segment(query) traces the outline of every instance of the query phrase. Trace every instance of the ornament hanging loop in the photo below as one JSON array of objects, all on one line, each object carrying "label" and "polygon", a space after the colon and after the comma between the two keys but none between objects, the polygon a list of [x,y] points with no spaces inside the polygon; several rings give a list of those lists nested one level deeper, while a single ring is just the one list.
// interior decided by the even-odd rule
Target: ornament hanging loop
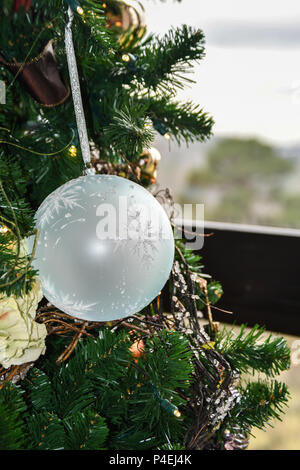
[{"label": "ornament hanging loop", "polygon": [[91,164],[91,159],[89,143],[85,118],[81,94],[79,78],[74,47],[72,36],[72,26],[74,14],[69,5],[68,10],[68,16],[69,20],[65,28],[65,44],[70,80],[73,101],[77,125],[82,156],[85,166],[84,174],[93,173],[93,170],[90,168]]}]

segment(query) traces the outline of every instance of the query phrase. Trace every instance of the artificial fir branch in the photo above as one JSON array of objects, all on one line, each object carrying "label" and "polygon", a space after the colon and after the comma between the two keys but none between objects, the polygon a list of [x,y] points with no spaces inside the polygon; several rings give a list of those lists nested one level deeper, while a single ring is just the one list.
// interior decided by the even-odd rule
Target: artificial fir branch
[{"label": "artificial fir branch", "polygon": [[[130,344],[127,333],[123,331],[116,335],[107,328],[101,330],[100,339],[81,342],[68,362],[58,366],[47,358],[40,361],[39,368],[31,369],[26,382],[21,383],[21,389],[25,390],[27,409],[25,434],[28,448],[41,448],[45,449],[62,448],[70,449],[91,448],[101,449],[106,446],[113,448],[125,448],[154,447],[170,440],[180,440],[186,428],[183,421],[171,416],[162,408],[149,383],[155,384],[160,396],[169,398],[175,406],[183,406],[184,401],[177,392],[176,388],[187,389],[193,368],[191,361],[192,353],[189,349],[187,340],[183,340],[179,332],[168,332],[163,330],[158,337],[147,340],[146,352],[147,360],[140,359],[138,368],[132,367],[133,361],[129,350]],[[104,417],[110,424],[109,431],[104,422]],[[15,394],[16,387],[11,385],[9,389]],[[127,432],[131,434],[131,440],[125,439]],[[148,437],[149,443],[138,443]],[[93,439],[86,439],[90,431]],[[105,440],[109,433],[109,440]]]},{"label": "artificial fir branch", "polygon": [[[202,272],[201,258],[177,240],[174,269],[164,291],[139,315],[107,325],[77,321],[51,307],[40,307],[36,320],[48,326],[47,353],[18,385],[6,385],[5,380],[19,380],[20,366],[13,366],[7,370],[1,369],[0,416],[0,448],[57,449],[160,449],[203,448],[215,437],[217,427],[234,429],[239,426],[248,432],[251,426],[264,427],[270,419],[279,418],[288,397],[286,387],[275,381],[250,383],[244,388],[239,384],[240,402],[236,401],[235,383],[240,372],[253,370],[272,376],[289,367],[289,352],[284,340],[270,337],[260,344],[263,330],[255,328],[245,335],[244,327],[236,338],[231,332],[218,334],[211,326],[212,339],[197,321],[201,313],[211,309],[222,294],[221,285]],[[172,30],[161,38],[153,36],[127,50],[107,28],[101,4],[93,0],[80,0],[81,13],[74,8],[74,39],[89,136],[94,150],[99,151],[104,161],[137,165],[143,148],[149,146],[154,138],[152,127],[162,134],[168,133],[179,143],[206,140],[211,134],[213,119],[204,111],[190,102],[180,103],[174,100],[175,91],[191,81],[188,75],[194,62],[204,58],[204,37],[202,32],[185,26]],[[83,167],[79,145],[72,99],[54,108],[44,108],[27,93],[17,78],[1,65],[0,77],[7,85],[6,104],[0,106],[0,173],[5,194],[0,194],[0,221],[10,229],[0,235],[1,249],[0,253],[1,279],[22,274],[29,257],[16,256],[15,244],[19,255],[19,240],[32,233],[34,212],[46,196],[63,183],[80,175]],[[49,39],[54,40],[58,69],[67,84],[68,76],[63,37],[69,0],[32,0],[29,11],[11,12],[12,0],[4,0],[0,8],[2,19],[0,35],[1,52],[5,60],[17,60],[23,63],[37,57]],[[21,295],[25,277],[20,276],[20,283],[11,278],[3,293]],[[142,341],[145,346],[138,358],[132,357],[131,348],[133,341]],[[29,268],[26,273],[26,288],[30,288],[35,272]],[[180,420],[168,412],[178,408],[181,412]],[[226,408],[228,398],[232,398],[233,408]],[[57,364],[57,358],[63,359],[63,364]]]},{"label": "artificial fir branch", "polygon": [[[19,197],[24,193],[24,184],[22,188],[22,178],[19,179],[18,186],[15,179],[11,179],[12,175],[20,175],[18,166],[14,165],[14,171],[10,172],[8,167],[3,160],[0,160],[0,168],[3,172],[3,177],[7,176],[6,182],[7,192],[4,187],[3,180],[0,179],[0,240],[1,244],[0,257],[0,293],[4,293],[7,295],[14,293],[18,296],[22,295],[31,289],[36,271],[31,266],[32,259],[30,255],[24,254],[24,249],[21,253],[21,240],[25,235],[34,234],[33,226],[32,213],[24,199]],[[7,195],[9,194],[12,199]]]},{"label": "artificial fir branch", "polygon": [[33,228],[33,211],[27,201],[27,186],[26,175],[23,171],[19,163],[11,156],[6,156],[1,148],[0,150],[0,170],[1,180],[5,194],[1,190],[0,195],[0,208],[1,220],[4,224],[8,221],[7,225],[9,226],[11,222],[15,221],[22,237],[28,234]]},{"label": "artificial fir branch", "polygon": [[264,429],[267,425],[271,425],[270,421],[277,419],[281,420],[280,416],[283,412],[289,398],[289,394],[286,385],[275,380],[268,382],[261,381],[248,383],[246,387],[240,389],[242,396],[238,404],[231,410],[230,414],[223,424],[223,428],[233,429],[233,427],[238,425],[241,429],[247,432],[253,427]]},{"label": "artificial fir branch", "polygon": [[182,88],[186,82],[191,82],[187,75],[190,71],[190,67],[195,60],[201,60],[204,56],[204,36],[201,30],[195,30],[183,24],[182,27],[170,30],[163,38],[154,37],[151,44],[147,45],[139,57],[137,64],[137,76],[143,78],[145,86],[148,89],[167,91],[172,87],[175,92],[175,88]]},{"label": "artificial fir branch", "polygon": [[0,393],[0,450],[18,450],[24,448],[26,440],[26,436],[24,434],[25,429],[24,414],[26,410],[26,406],[23,397],[23,392],[15,387],[8,383],[2,389]]},{"label": "artificial fir branch", "polygon": [[244,372],[248,372],[257,371],[262,372],[269,376],[277,375],[282,371],[290,368],[290,351],[284,338],[275,336],[270,333],[266,338],[265,328],[255,325],[248,333],[244,324],[237,336],[233,329],[224,328],[217,339],[217,344],[216,348],[222,353],[234,368]]},{"label": "artificial fir branch", "polygon": [[[184,260],[190,271],[196,273],[200,273],[202,270],[204,266],[201,262],[202,257],[197,253],[194,252],[191,248],[187,247],[183,241],[179,239],[176,239],[175,242],[178,249],[175,253],[175,258],[178,262],[182,262],[184,258]],[[203,272],[202,275],[203,277]]]},{"label": "artificial fir branch", "polygon": [[178,144],[184,142],[187,144],[197,141],[204,141],[210,137],[212,133],[212,127],[214,123],[213,119],[197,105],[193,104],[192,102],[180,103],[172,100],[172,98],[167,96],[159,99],[157,98],[153,98],[150,103],[148,112],[151,117],[163,123],[166,128],[172,135]]},{"label": "artificial fir branch", "polygon": [[[136,110],[134,120],[129,108],[125,107],[121,110],[116,110],[114,117],[108,127],[104,129],[105,138],[112,143],[116,152],[125,154],[128,160],[137,159],[144,148],[150,146],[154,136],[150,126],[149,119],[143,115],[143,108]],[[132,104],[131,109],[132,111],[133,106]]]}]

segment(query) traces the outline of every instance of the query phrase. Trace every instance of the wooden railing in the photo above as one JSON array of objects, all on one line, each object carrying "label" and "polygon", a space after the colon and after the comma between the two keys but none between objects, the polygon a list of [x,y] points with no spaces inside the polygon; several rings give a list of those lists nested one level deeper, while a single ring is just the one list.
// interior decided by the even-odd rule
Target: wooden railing
[{"label": "wooden railing", "polygon": [[[232,311],[232,315],[214,310],[214,318],[219,321],[239,324],[246,323],[250,326],[256,324],[265,325],[268,330],[295,335],[300,335],[300,230],[211,222],[205,222],[205,233],[214,235],[204,238],[203,248],[198,251],[203,258],[205,266],[205,272],[211,274],[214,279],[221,282],[224,290],[224,295],[217,305],[221,308]],[[197,222],[185,222],[185,226],[191,231],[197,229]]]}]

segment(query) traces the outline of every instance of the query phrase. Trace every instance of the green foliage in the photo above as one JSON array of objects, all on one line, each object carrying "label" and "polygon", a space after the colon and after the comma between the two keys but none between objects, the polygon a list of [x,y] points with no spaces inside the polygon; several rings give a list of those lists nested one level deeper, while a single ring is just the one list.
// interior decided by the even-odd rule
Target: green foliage
[{"label": "green foliage", "polygon": [[[125,330],[115,334],[108,328],[101,328],[98,340],[87,339],[81,341],[70,359],[61,365],[56,365],[53,359],[54,350],[59,354],[65,342],[58,338],[52,339],[45,355],[29,373],[26,381],[21,382],[19,386],[7,386],[0,396],[0,416],[5,424],[5,430],[0,428],[1,448],[56,449],[181,449],[186,429],[194,421],[186,402],[193,382],[193,353],[187,337],[178,332],[163,330],[145,342],[145,353],[137,360],[133,359],[129,349],[133,341]],[[286,386],[274,380],[268,382],[259,380],[243,386],[243,380],[238,387],[241,397],[227,416],[220,430],[237,426],[248,432],[251,427],[264,428],[273,419],[279,419],[289,396]],[[234,370],[246,371],[250,368],[272,375],[288,367],[288,361],[279,357],[279,349],[283,355],[288,353],[286,345],[280,345],[276,338],[269,338],[264,349],[260,349],[259,341],[262,331],[255,328],[246,335],[242,334],[235,337],[229,332],[216,339],[216,350],[223,348],[225,358],[234,364]],[[165,402],[182,411],[182,417],[178,418],[165,410]],[[210,367],[202,353],[199,357],[204,366]],[[242,341],[249,359],[242,350]],[[266,364],[262,366],[266,354]],[[6,428],[14,431],[6,433]]]},{"label": "green foliage", "polygon": [[[186,265],[191,272],[200,273],[204,266],[201,262],[202,257],[191,249],[192,248],[187,247],[183,241],[179,239],[175,239],[175,243],[176,245],[179,249],[179,251],[175,250],[175,260],[182,264],[182,257],[180,253],[182,254],[185,261]],[[203,276],[202,272],[201,275]]]},{"label": "green foliage", "polygon": [[243,324],[237,336],[232,329],[224,329],[216,338],[216,348],[230,364],[232,368],[240,373],[262,373],[266,375],[266,380],[251,381],[244,386],[242,376],[238,388],[242,398],[235,405],[226,418],[222,425],[222,430],[228,428],[234,430],[235,425],[249,433],[252,427],[263,429],[274,419],[281,419],[280,416],[288,402],[289,394],[286,385],[269,378],[279,374],[290,367],[290,351],[284,338],[270,334],[265,338],[265,329],[256,325],[246,333],[246,326]]},{"label": "green foliage", "polygon": [[216,304],[223,294],[223,289],[221,284],[220,283],[220,282],[212,280],[212,281],[209,282],[207,286],[208,296],[209,300],[212,305]]},{"label": "green foliage", "polygon": [[211,137],[214,121],[201,107],[190,102],[182,103],[173,100],[171,95],[164,95],[164,96],[152,99],[149,105],[150,116],[163,124],[168,131],[174,138],[178,144],[184,142],[187,144],[197,141],[204,141]]},{"label": "green foliage", "polygon": [[109,432],[104,419],[92,411],[88,411],[87,413],[77,412],[65,420],[64,425],[69,433],[66,440],[66,444],[65,448],[68,450],[78,450],[76,449],[91,450],[104,449],[104,443]]},{"label": "green foliage", "polygon": [[61,450],[65,448],[66,433],[60,418],[54,413],[43,411],[32,412],[26,423],[26,433],[27,441],[25,449],[36,450]]},{"label": "green foliage", "polygon": [[193,61],[200,60],[204,57],[204,36],[202,30],[195,30],[183,24],[182,27],[170,30],[163,38],[153,37],[151,43],[146,45],[139,58],[138,65],[137,75],[142,77],[146,88],[165,92],[170,90],[170,84],[174,92],[176,88],[183,88],[185,82],[192,82],[186,76],[189,72]]},{"label": "green foliage", "polygon": [[[191,249],[192,248],[187,247],[183,241],[179,239],[175,239],[175,243],[178,250],[175,251],[175,259],[181,267],[183,272],[189,271],[191,273],[198,274],[202,278],[207,279],[207,291],[208,299],[211,305],[215,305],[222,295],[223,293],[221,284],[217,281],[211,280],[211,276],[207,274],[202,272],[204,266],[201,261],[202,257]],[[195,282],[195,293],[199,298],[196,302],[199,310],[203,310],[207,302],[205,294],[202,288],[200,287],[199,282]],[[182,256],[185,261],[185,266],[182,262]]]},{"label": "green foliage", "polygon": [[104,129],[105,137],[108,141],[116,143],[115,150],[124,155],[127,160],[135,160],[142,152],[144,147],[149,147],[153,139],[153,133],[150,127],[149,119],[145,116],[144,109],[136,110],[134,118],[132,115],[132,110],[135,104],[131,103],[130,110],[127,106],[120,110],[116,110],[114,117],[108,127]]},{"label": "green foliage", "polygon": [[[0,449],[182,449],[186,432],[195,419],[188,403],[193,389],[195,355],[189,337],[178,331],[161,330],[156,336],[144,338],[145,350],[139,359],[134,359],[130,351],[133,339],[127,331],[115,331],[102,327],[97,340],[82,339],[67,362],[57,366],[55,359],[65,347],[67,338],[51,336],[47,340],[47,352],[30,371],[26,380],[4,387],[0,392]],[[143,149],[151,145],[155,135],[154,129],[162,134],[169,133],[178,143],[204,141],[211,135],[213,120],[200,106],[176,101],[175,92],[191,81],[188,76],[194,63],[204,57],[204,34],[186,26],[170,30],[164,37],[150,36],[140,43],[136,41],[127,49],[107,27],[101,3],[91,0],[79,0],[85,15],[74,12],[73,34],[89,138],[94,149],[100,152],[101,158],[115,162],[137,161]],[[32,234],[34,212],[47,195],[65,182],[82,174],[83,165],[72,98],[55,107],[44,107],[34,100],[23,86],[4,65],[0,65],[0,79],[6,82],[7,102],[0,107],[0,223],[10,228],[6,234],[0,233],[0,293],[21,295],[31,287],[35,272],[28,264],[30,257],[21,253],[20,240]],[[68,3],[76,11],[76,2],[69,0],[32,0],[30,9],[12,12],[12,0],[4,0],[1,4],[0,52],[7,61],[27,62],[38,56],[49,40],[54,40],[58,68],[65,83],[69,83],[64,37]],[[219,185],[225,178],[231,178],[230,188],[241,182],[244,188],[244,197],[234,191],[228,194],[229,205],[236,200],[244,211],[248,196],[255,186],[259,174],[269,181],[290,170],[290,166],[276,155],[270,148],[258,142],[229,139],[211,153],[207,168],[190,179],[194,186],[206,181]],[[244,335],[244,328],[236,338],[231,332],[223,333],[216,340],[215,349],[223,354],[234,370],[247,372],[251,369],[273,376],[289,366],[289,351],[283,339],[271,337],[259,344],[263,331],[256,327],[249,333]],[[229,427],[234,425],[263,427],[271,419],[279,417],[288,395],[285,385],[275,382],[252,382],[240,390],[242,398],[229,415],[225,424]],[[221,285],[202,273],[201,257],[190,250],[182,241],[176,240],[176,259],[184,276],[192,274],[208,278],[207,291],[210,302],[214,304],[222,294]],[[214,365],[202,351],[198,351],[198,365],[215,373]],[[202,310],[208,300],[196,281],[197,307]],[[70,145],[77,147],[77,155],[70,153]],[[181,418],[177,418],[172,411],[181,409]],[[249,171],[251,175],[250,185],[246,185]],[[129,60],[123,59],[126,52]]]},{"label": "green foliage", "polygon": [[0,256],[0,275],[1,279],[0,286],[0,292],[9,295],[13,294],[18,297],[28,293],[32,288],[37,271],[30,266],[31,259],[30,255],[22,255],[22,247],[18,240],[18,234],[17,236],[11,231],[5,234],[0,233],[0,243],[1,247]]},{"label": "green foliage", "polygon": [[[120,163],[139,160],[143,148],[150,146],[155,136],[151,124],[157,129],[164,128],[179,142],[191,142],[197,139],[204,140],[210,136],[213,121],[201,108],[190,103],[179,103],[173,100],[175,89],[183,87],[194,62],[204,57],[204,38],[203,33],[184,26],[170,31],[161,38],[150,36],[140,43],[134,45],[129,63],[122,60],[124,49],[119,43],[114,32],[107,28],[102,5],[92,0],[81,0],[80,5],[84,11],[84,16],[74,12],[73,34],[89,137],[95,149],[100,150],[101,158]],[[0,79],[6,83],[6,104],[0,107],[0,173],[3,184],[17,216],[21,236],[28,236],[32,228],[34,212],[48,194],[67,181],[80,175],[83,168],[72,98],[53,108],[40,106],[5,66],[0,65]],[[63,81],[68,85],[69,79],[64,40],[64,31],[67,20],[67,2],[63,0],[35,0],[27,12],[22,8],[17,12],[12,12],[12,0],[4,0],[0,7],[1,18],[0,51],[5,60],[30,61],[39,55],[49,40],[54,40],[57,63]],[[0,265],[6,272],[15,261],[14,253],[0,255]],[[2,215],[13,222],[13,215],[0,194]],[[25,285],[15,282],[4,292],[20,294]],[[77,156],[71,155],[68,148],[72,145],[77,146]],[[29,270],[26,288],[30,288],[33,271]]]},{"label": "green foliage", "polygon": [[248,185],[256,185],[259,180],[271,180],[279,176],[284,172],[291,171],[291,163],[281,157],[268,145],[255,139],[247,139],[227,138],[219,142],[209,153],[208,164],[209,171],[214,174],[216,179],[227,182],[229,178],[232,183]]},{"label": "green foliage", "polygon": [[[186,187],[181,196],[181,203],[198,200],[207,201],[205,210],[207,219],[220,221],[269,225],[288,225],[288,220],[293,225],[298,223],[298,217],[285,188],[286,179],[295,171],[295,166],[293,161],[280,155],[278,151],[267,144],[256,139],[226,138],[217,141],[215,145],[208,150],[206,164],[200,168],[194,168],[189,174]],[[209,202],[208,194],[213,195]],[[296,199],[294,207],[298,204]]]},{"label": "green foliage", "polygon": [[280,416],[287,404],[289,395],[286,385],[275,380],[274,380],[268,383],[261,381],[248,383],[244,389],[240,389],[242,396],[241,400],[231,411],[229,415],[223,424],[223,429],[227,428],[232,429],[236,425],[240,426],[240,428],[248,432],[251,427],[256,427],[263,430],[267,425],[271,425],[269,421],[276,419],[281,420]]},{"label": "green foliage", "polygon": [[[166,399],[176,407],[184,407],[185,401],[178,392],[189,388],[193,370],[192,355],[187,339],[178,332],[161,331],[158,336],[147,340],[145,354],[136,364],[129,350],[132,343],[127,332],[113,333],[107,328],[100,329],[100,338],[94,341],[89,339],[81,342],[68,362],[58,366],[54,363],[50,348],[45,358],[40,359],[38,367],[31,370],[26,381],[22,382],[19,388],[10,386],[7,400],[12,400],[16,393],[24,392],[27,406],[25,415],[23,400],[23,408],[13,406],[16,417],[21,411],[23,420],[19,423],[12,414],[12,422],[26,437],[27,443],[21,442],[19,447],[35,449],[135,449],[156,448],[169,442],[181,442],[190,418],[179,419],[163,409],[162,404]],[[2,446],[6,448],[6,440]],[[5,417],[6,407],[3,413]]]},{"label": "green foliage", "polygon": [[[31,2],[30,8],[26,14],[22,6],[18,12],[12,13],[12,0],[4,0],[2,7],[3,20],[0,35],[1,52],[7,61],[15,61],[19,62],[31,60],[39,54],[49,40],[54,39],[59,42],[63,40],[61,33],[67,20],[67,15],[66,15],[68,3],[66,0],[35,0]],[[85,44],[88,50],[91,45],[96,43],[99,49],[99,45],[103,51],[108,48],[113,40],[107,30],[102,6],[97,1],[91,0],[80,0],[79,4],[85,11],[84,24],[78,12],[74,11],[77,34],[76,41],[86,38]],[[18,35],[12,35],[12,31],[17,31]]]},{"label": "green foliage", "polygon": [[0,192],[0,224],[1,222],[13,221],[18,227],[20,232],[20,236],[23,237],[33,229],[33,212],[27,200],[27,185],[26,176],[22,170],[21,165],[15,162],[15,159],[10,154],[7,158],[0,147],[0,169],[1,181],[3,188]]},{"label": "green foliage", "polygon": [[20,166],[12,162],[12,158],[5,159],[3,151],[0,150],[0,227],[5,228],[6,232],[0,231],[0,244],[1,248],[0,253],[0,293],[4,292],[8,295],[13,293],[19,296],[31,289],[34,276],[37,272],[32,269],[29,263],[31,257],[24,254],[21,249],[21,239],[33,232],[33,213],[26,199],[26,182]]},{"label": "green foliage", "polygon": [[0,391],[0,450],[18,450],[23,448],[26,441],[24,421],[24,412],[27,410],[23,398],[23,392],[18,388],[10,384],[5,386]]},{"label": "green foliage", "polygon": [[269,376],[279,375],[281,371],[290,368],[290,351],[284,338],[275,336],[270,334],[265,338],[265,328],[256,325],[248,332],[246,332],[246,325],[242,325],[239,334],[235,335],[234,331],[224,328],[217,339],[217,348],[234,368],[246,373],[253,371],[262,372]]}]

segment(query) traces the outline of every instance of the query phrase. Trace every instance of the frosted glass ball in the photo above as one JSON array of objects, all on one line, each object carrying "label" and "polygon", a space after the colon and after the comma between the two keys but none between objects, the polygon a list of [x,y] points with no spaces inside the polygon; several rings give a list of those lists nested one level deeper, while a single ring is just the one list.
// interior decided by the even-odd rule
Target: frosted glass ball
[{"label": "frosted glass ball", "polygon": [[45,297],[54,305],[61,310],[80,319],[92,321],[109,321],[126,317],[138,312],[150,303],[159,293],[168,279],[172,267],[174,254],[174,241],[172,229],[167,215],[160,203],[144,187],[124,178],[107,175],[86,175],[70,181],[58,188],[43,201],[36,214],[36,227],[40,230],[33,266],[38,270]]}]

